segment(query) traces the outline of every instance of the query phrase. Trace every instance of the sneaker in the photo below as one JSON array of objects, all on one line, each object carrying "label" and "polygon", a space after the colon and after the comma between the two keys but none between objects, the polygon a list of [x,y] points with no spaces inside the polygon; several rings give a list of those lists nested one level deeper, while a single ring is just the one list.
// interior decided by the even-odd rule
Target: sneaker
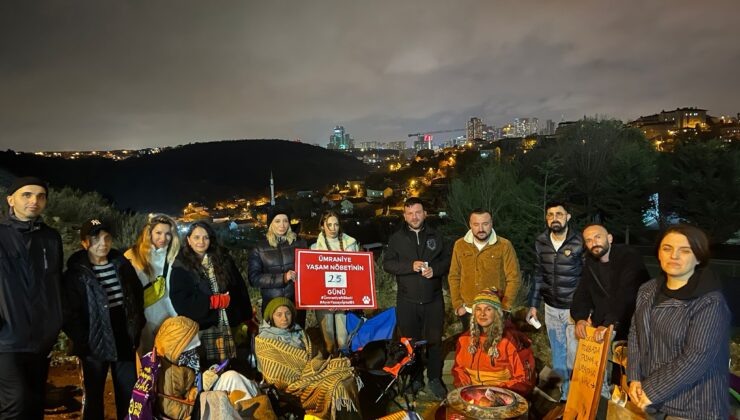
[{"label": "sneaker", "polygon": [[439,378],[435,378],[430,380],[428,384],[428,388],[432,395],[436,398],[443,401],[446,397],[448,392],[443,382]]}]

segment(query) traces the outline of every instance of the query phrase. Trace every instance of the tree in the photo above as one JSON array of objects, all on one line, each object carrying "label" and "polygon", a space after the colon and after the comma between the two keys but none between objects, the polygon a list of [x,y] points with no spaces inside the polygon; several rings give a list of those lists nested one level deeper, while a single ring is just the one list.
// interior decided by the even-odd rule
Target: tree
[{"label": "tree", "polygon": [[562,173],[563,178],[570,181],[565,200],[574,204],[574,213],[588,221],[596,221],[606,224],[610,229],[616,232],[629,229],[641,229],[644,213],[650,206],[650,197],[654,188],[657,155],[639,130],[627,127],[621,121],[606,119],[594,119],[586,118],[563,129],[556,143],[557,153],[563,157]]},{"label": "tree", "polygon": [[449,215],[454,223],[452,229],[459,238],[468,228],[469,213],[476,208],[481,208],[491,210],[495,231],[510,240],[517,251],[518,257],[523,268],[529,267],[532,262],[532,242],[543,226],[540,199],[534,184],[530,179],[519,177],[516,167],[511,164],[503,164],[490,161],[481,161],[471,167],[461,176],[452,180],[447,198]]},{"label": "tree", "polygon": [[660,176],[660,206],[663,226],[669,222],[669,216],[674,215],[681,220],[695,224],[708,232],[713,243],[723,243],[740,229],[740,169],[740,149],[727,147],[719,139],[706,142],[687,142],[677,144],[673,153],[663,155]]}]

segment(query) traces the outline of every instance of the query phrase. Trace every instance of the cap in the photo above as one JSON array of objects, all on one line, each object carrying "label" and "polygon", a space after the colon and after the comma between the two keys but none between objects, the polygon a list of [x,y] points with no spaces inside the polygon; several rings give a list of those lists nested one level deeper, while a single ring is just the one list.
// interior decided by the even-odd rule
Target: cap
[{"label": "cap", "polygon": [[89,236],[95,236],[101,231],[105,230],[107,232],[113,234],[108,223],[94,218],[87,221],[81,226],[80,231],[80,236],[83,241]]}]

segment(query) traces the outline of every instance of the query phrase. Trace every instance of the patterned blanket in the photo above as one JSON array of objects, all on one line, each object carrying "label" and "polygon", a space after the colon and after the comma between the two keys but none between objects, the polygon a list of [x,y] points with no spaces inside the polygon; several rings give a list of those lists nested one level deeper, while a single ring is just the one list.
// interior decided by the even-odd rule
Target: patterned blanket
[{"label": "patterned blanket", "polygon": [[356,379],[348,358],[332,358],[325,360],[318,357],[311,358],[311,344],[306,340],[306,349],[298,348],[282,342],[257,336],[255,340],[255,350],[260,369],[266,381],[274,385],[279,391],[288,393],[299,398],[306,413],[321,418],[335,418],[336,410],[358,411],[357,393],[360,386],[359,377]]}]

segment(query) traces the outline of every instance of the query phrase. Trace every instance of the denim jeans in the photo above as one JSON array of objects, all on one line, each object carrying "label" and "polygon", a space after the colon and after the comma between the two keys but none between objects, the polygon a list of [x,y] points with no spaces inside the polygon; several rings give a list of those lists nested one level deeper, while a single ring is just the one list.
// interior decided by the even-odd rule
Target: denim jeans
[{"label": "denim jeans", "polygon": [[578,343],[574,333],[574,323],[571,317],[569,309],[558,309],[545,304],[545,322],[551,349],[552,367],[553,371],[563,379],[561,390],[561,400],[566,400],[568,394],[570,379],[572,374]]}]

